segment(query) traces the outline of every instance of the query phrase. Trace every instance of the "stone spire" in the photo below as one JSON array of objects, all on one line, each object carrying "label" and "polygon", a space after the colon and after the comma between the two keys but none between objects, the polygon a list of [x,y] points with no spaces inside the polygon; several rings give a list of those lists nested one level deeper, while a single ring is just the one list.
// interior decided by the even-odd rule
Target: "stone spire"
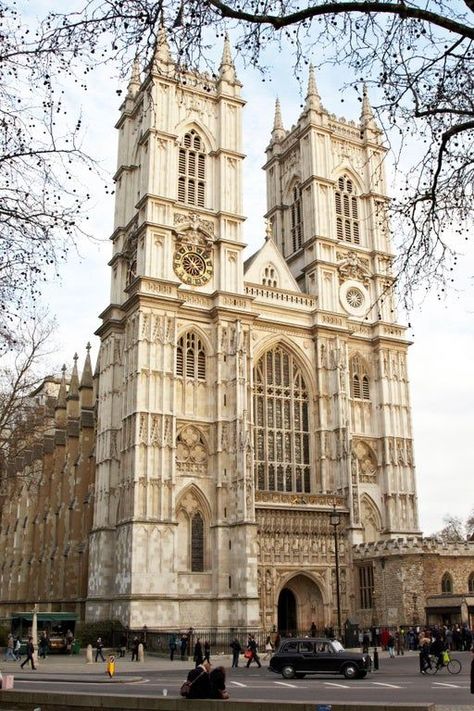
[{"label": "stone spire", "polygon": [[138,58],[136,57],[133,63],[129,82],[127,92],[127,97],[134,98],[138,92],[141,85],[141,79],[140,75],[141,73],[140,68],[140,64]]},{"label": "stone spire", "polygon": [[236,79],[235,67],[232,59],[230,41],[227,32],[225,36],[224,43],[223,52],[221,62],[219,69],[219,81],[225,81],[231,83],[235,83]]},{"label": "stone spire", "polygon": [[67,365],[63,364],[62,369],[62,376],[57,398],[57,402],[55,408],[56,410],[61,409],[66,409],[66,397],[67,393],[66,386],[66,366]]},{"label": "stone spire", "polygon": [[376,122],[374,114],[372,109],[368,95],[367,85],[364,82],[363,89],[362,108],[360,122],[363,129],[371,129],[379,131]]},{"label": "stone spire", "polygon": [[166,32],[164,25],[163,18],[161,18],[160,25],[156,42],[154,55],[152,65],[152,67],[158,71],[166,70],[169,65],[173,64],[168,43]]},{"label": "stone spire", "polygon": [[282,141],[285,137],[286,133],[283,126],[281,111],[280,103],[277,97],[275,104],[275,108],[274,123],[272,132],[271,136],[273,142],[278,142]]},{"label": "stone spire", "polygon": [[306,110],[321,110],[322,106],[321,103],[321,99],[317,89],[314,67],[311,63],[309,67],[308,86],[305,107]]},{"label": "stone spire", "polygon": [[69,386],[69,390],[67,396],[67,400],[79,400],[79,381],[77,368],[77,364],[78,356],[76,352],[74,355],[74,364],[72,372]]},{"label": "stone spire", "polygon": [[91,345],[88,342],[86,347],[87,353],[82,373],[80,384],[80,389],[85,388],[92,388],[93,384],[93,379],[91,363],[90,354]]}]

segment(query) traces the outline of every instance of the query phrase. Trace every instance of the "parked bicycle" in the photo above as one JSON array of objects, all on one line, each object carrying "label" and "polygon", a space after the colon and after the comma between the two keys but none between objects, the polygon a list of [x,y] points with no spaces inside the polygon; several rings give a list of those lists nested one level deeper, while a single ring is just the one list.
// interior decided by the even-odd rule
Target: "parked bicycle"
[{"label": "parked bicycle", "polygon": [[428,674],[436,674],[440,669],[446,668],[449,673],[453,675],[459,674],[462,668],[461,662],[458,660],[451,657],[450,653],[447,650],[442,653],[442,661],[435,655],[429,654],[429,665],[425,667],[425,672]]}]

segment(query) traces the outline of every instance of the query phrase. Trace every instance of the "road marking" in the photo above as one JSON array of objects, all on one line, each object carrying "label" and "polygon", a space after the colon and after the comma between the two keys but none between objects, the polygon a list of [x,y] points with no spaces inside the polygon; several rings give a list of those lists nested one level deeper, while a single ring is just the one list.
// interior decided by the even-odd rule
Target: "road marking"
[{"label": "road marking", "polygon": [[439,682],[434,682],[432,683],[438,686],[453,688],[460,688],[458,685],[454,684]]},{"label": "road marking", "polygon": [[233,681],[231,681],[231,683],[239,687],[245,687],[246,689],[247,685],[239,682]]},{"label": "road marking", "polygon": [[290,684],[290,683],[276,681],[274,684],[282,685],[286,687],[293,688],[298,688],[298,686],[294,684]]},{"label": "road marking", "polygon": [[342,684],[340,683],[328,682],[324,682],[325,684],[333,687],[346,688],[352,688],[348,685]]},{"label": "road marking", "polygon": [[373,685],[376,685],[384,687],[394,688],[398,689],[403,688],[403,687],[396,685],[387,683],[377,682],[372,682]]}]

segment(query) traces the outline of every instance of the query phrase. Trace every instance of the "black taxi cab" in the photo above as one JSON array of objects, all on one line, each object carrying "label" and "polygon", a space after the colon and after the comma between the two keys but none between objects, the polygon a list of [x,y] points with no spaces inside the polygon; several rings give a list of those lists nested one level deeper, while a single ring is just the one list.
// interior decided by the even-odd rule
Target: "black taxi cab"
[{"label": "black taxi cab", "polygon": [[341,674],[347,679],[364,678],[371,669],[372,665],[370,654],[346,651],[338,640],[319,638],[306,638],[294,638],[282,640],[277,652],[271,658],[269,664],[269,670],[281,674],[285,679],[302,678],[310,674]]}]

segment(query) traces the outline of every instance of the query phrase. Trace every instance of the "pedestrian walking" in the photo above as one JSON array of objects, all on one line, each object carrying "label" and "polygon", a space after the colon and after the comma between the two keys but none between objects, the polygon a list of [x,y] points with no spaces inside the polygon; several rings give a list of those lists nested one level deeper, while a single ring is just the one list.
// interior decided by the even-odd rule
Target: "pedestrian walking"
[{"label": "pedestrian walking", "polygon": [[195,667],[201,666],[204,660],[202,645],[199,637],[198,637],[195,644],[193,658],[195,662]]},{"label": "pedestrian walking", "polygon": [[272,656],[273,652],[273,646],[271,642],[271,638],[270,635],[268,635],[265,642],[265,654],[263,658],[265,660],[267,660]]},{"label": "pedestrian walking", "polygon": [[26,647],[26,657],[20,666],[21,666],[22,670],[26,664],[30,661],[32,670],[36,670],[34,662],[34,651],[35,651],[33,643],[33,638],[29,635]]},{"label": "pedestrian walking", "polygon": [[204,653],[203,657],[204,661],[208,661],[210,664],[210,644],[209,640],[205,640],[204,645]]},{"label": "pedestrian walking", "polygon": [[21,657],[21,652],[20,654],[21,647],[21,643],[19,638],[18,637],[15,639],[14,646],[14,654],[16,661],[19,661]]},{"label": "pedestrian walking", "polygon": [[131,661],[133,662],[134,660],[138,662],[139,638],[135,635],[132,641],[132,652]]},{"label": "pedestrian walking", "polygon": [[127,636],[124,632],[120,637],[119,644],[119,656],[120,658],[124,658],[126,654],[128,639],[127,641]]},{"label": "pedestrian walking", "polygon": [[7,646],[5,650],[4,661],[9,661],[7,660],[16,661],[16,659],[14,651],[14,643],[15,645],[14,639],[12,634],[11,633],[8,635],[7,642]]},{"label": "pedestrian walking", "polygon": [[104,646],[101,637],[97,637],[96,643],[95,648],[96,646],[95,662],[97,662],[100,655],[101,660],[104,662],[106,661],[102,651]]},{"label": "pedestrian walking", "polygon": [[169,645],[170,660],[173,661],[174,659],[174,655],[177,647],[176,636],[175,634],[172,634],[169,640],[168,647]]},{"label": "pedestrian walking", "polygon": [[389,655],[390,658],[394,658],[395,654],[395,639],[394,635],[390,632],[387,639],[387,647]]},{"label": "pedestrian walking", "polygon": [[180,641],[180,647],[181,661],[184,661],[186,657],[187,648],[188,644],[188,638],[187,636],[184,632],[181,636]]},{"label": "pedestrian walking", "polygon": [[256,662],[259,668],[261,668],[260,660],[258,654],[258,649],[256,641],[254,635],[250,634],[248,638],[247,651],[250,655],[248,659],[246,667],[249,668],[250,664],[254,661]]},{"label": "pedestrian walking", "polygon": [[237,637],[229,644],[232,650],[232,667],[235,668],[239,666],[238,661],[239,663],[239,658],[242,648],[240,643]]},{"label": "pedestrian walking", "polygon": [[49,648],[49,640],[47,632],[44,629],[41,634],[39,642],[38,649],[39,658],[46,659]]},{"label": "pedestrian walking", "polygon": [[426,674],[427,669],[431,669],[430,651],[430,647],[431,641],[428,637],[422,637],[420,640],[419,662],[421,674]]}]

